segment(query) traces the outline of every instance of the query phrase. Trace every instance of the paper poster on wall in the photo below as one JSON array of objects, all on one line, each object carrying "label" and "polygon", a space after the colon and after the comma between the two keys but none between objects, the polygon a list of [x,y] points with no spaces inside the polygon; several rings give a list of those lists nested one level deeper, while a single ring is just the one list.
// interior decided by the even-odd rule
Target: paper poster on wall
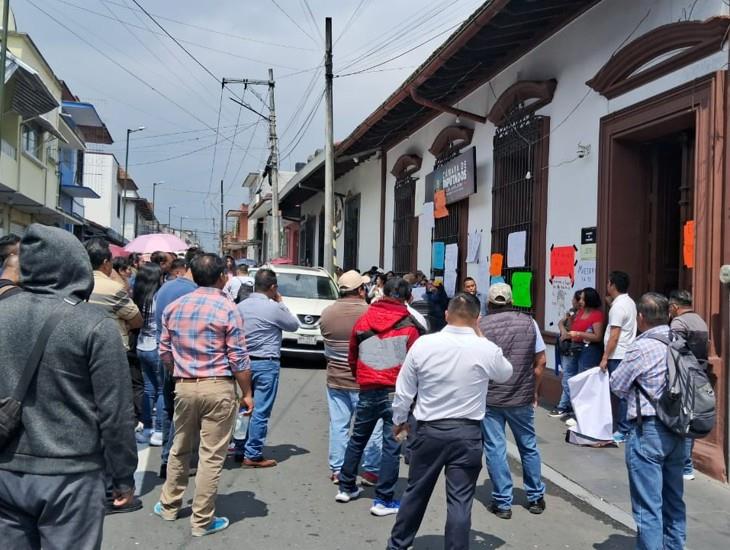
[{"label": "paper poster on wall", "polygon": [[449,213],[446,204],[446,194],[444,190],[439,190],[434,193],[434,219],[440,219],[446,217],[448,217]]},{"label": "paper poster on wall", "polygon": [[685,223],[683,231],[683,252],[684,266],[688,268],[694,268],[695,234],[695,224],[694,220],[690,220]]},{"label": "paper poster on wall", "polygon": [[595,244],[597,241],[597,229],[594,225],[594,227],[587,227],[581,229],[581,244]]},{"label": "paper poster on wall", "polygon": [[490,278],[490,286],[496,284],[500,283],[504,283],[506,282],[503,276],[499,275],[501,276],[494,276]]},{"label": "paper poster on wall", "polygon": [[485,294],[490,285],[489,264],[488,258],[481,256],[479,262],[475,264],[476,272],[472,272],[477,285],[478,290]]},{"label": "paper poster on wall", "polygon": [[532,272],[513,272],[511,277],[513,301],[513,305],[517,307],[532,307],[531,290]]},{"label": "paper poster on wall", "polygon": [[574,286],[574,290],[579,290],[590,287],[591,288],[596,288],[596,260],[579,260],[576,269]]},{"label": "paper poster on wall", "polygon": [[572,307],[573,283],[569,277],[554,277],[550,283],[551,288],[550,295],[550,300],[547,304],[547,310],[545,316],[545,329],[558,334],[558,322],[564,317],[566,312]]},{"label": "paper poster on wall", "polygon": [[508,236],[507,251],[507,268],[524,267],[525,265],[525,258],[527,238],[527,232],[524,231],[510,233]]},{"label": "paper poster on wall", "polygon": [[456,290],[458,262],[458,244],[448,244],[445,248],[444,271],[444,287],[448,296],[452,297]]},{"label": "paper poster on wall", "polygon": [[466,263],[475,263],[479,262],[479,253],[481,241],[482,231],[477,231],[468,234],[468,241],[467,254]]},{"label": "paper poster on wall", "polygon": [[444,269],[444,265],[445,243],[437,241],[432,243],[432,269],[436,269],[440,270]]},{"label": "paper poster on wall", "polygon": [[572,246],[552,246],[550,256],[550,278],[563,277],[573,280],[575,273],[575,258],[577,250],[576,247]]},{"label": "paper poster on wall", "polygon": [[580,246],[580,251],[579,255],[581,260],[595,260],[597,256],[596,244],[584,244]]},{"label": "paper poster on wall", "polygon": [[490,261],[490,276],[499,276],[502,274],[503,260],[503,255],[498,253],[492,253]]},{"label": "paper poster on wall", "polygon": [[426,231],[430,232],[434,227],[435,222],[434,219],[434,206],[433,202],[427,202],[422,205],[422,211],[420,215],[419,226],[419,231]]}]

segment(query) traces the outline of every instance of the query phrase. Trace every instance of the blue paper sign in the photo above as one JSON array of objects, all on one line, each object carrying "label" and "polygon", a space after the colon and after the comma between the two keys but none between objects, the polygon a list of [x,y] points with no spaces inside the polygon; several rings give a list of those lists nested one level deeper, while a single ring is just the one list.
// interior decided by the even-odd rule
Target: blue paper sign
[{"label": "blue paper sign", "polygon": [[490,278],[490,285],[493,285],[499,283],[505,283],[505,280],[503,276],[494,276]]},{"label": "blue paper sign", "polygon": [[445,253],[445,242],[432,242],[432,269],[437,269],[441,270],[444,269]]}]

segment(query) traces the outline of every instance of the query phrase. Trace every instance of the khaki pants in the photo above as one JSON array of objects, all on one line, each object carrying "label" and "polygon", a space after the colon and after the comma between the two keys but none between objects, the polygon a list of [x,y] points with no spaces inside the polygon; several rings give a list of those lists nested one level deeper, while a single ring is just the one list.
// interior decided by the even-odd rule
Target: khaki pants
[{"label": "khaki pants", "polygon": [[174,414],[175,434],[167,468],[167,478],[163,486],[160,500],[164,518],[174,519],[182,505],[183,496],[187,487],[190,458],[195,449],[196,441],[200,439],[198,469],[195,481],[196,488],[192,506],[191,524],[193,532],[203,532],[214,516],[216,494],[221,473],[237,412],[237,403],[233,381],[225,379],[200,379],[195,382],[177,382],[175,389],[175,405]]}]

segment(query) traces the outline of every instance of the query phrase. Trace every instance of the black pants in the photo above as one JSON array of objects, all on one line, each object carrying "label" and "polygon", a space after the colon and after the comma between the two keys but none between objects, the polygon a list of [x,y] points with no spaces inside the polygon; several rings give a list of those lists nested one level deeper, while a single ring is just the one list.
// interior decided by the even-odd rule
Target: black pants
[{"label": "black pants", "polygon": [[128,353],[128,363],[129,363],[133,395],[133,401],[135,420],[136,423],[142,422],[142,415],[144,399],[144,380],[139,361],[135,354]]},{"label": "black pants", "polygon": [[430,498],[441,471],[446,468],[447,518],[445,529],[445,548],[451,550],[468,550],[471,524],[471,509],[477,480],[482,464],[482,436],[480,422],[454,419],[418,423],[415,439],[411,446],[411,458],[408,485],[402,498],[400,508],[387,546],[387,550],[404,550],[412,546]]},{"label": "black pants", "polygon": [[68,549],[93,550],[101,548],[104,518],[104,490],[103,473],[99,471],[77,474],[53,475],[36,475],[0,470],[0,547],[15,550],[34,550],[42,548],[46,550],[64,550]]}]

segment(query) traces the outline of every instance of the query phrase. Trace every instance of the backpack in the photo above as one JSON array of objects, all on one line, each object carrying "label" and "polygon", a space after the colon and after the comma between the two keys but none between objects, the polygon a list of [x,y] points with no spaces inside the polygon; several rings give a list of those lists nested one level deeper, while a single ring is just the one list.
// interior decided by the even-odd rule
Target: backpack
[{"label": "backpack", "polygon": [[684,339],[675,335],[672,339],[662,336],[650,335],[652,339],[659,341],[667,346],[667,368],[665,390],[659,398],[652,398],[637,381],[634,382],[636,386],[637,416],[640,425],[640,414],[639,391],[655,407],[659,420],[671,431],[678,435],[688,438],[702,438],[709,434],[714,426],[716,417],[716,401],[715,394],[704,366],[695,356]]},{"label": "backpack", "polygon": [[237,295],[234,301],[237,304],[248,298],[253,291],[253,285],[247,283],[243,283],[239,288]]}]

